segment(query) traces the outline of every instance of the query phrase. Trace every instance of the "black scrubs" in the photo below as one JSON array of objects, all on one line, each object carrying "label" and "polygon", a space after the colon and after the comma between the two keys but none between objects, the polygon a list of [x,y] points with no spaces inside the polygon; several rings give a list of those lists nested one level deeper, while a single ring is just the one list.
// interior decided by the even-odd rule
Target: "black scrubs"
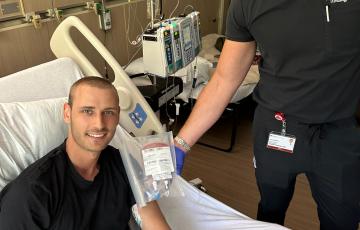
[{"label": "black scrubs", "polygon": [[[241,42],[256,41],[264,59],[259,63],[260,81],[254,92],[254,98],[259,105],[255,114],[253,130],[257,181],[261,196],[258,213],[258,219],[283,224],[286,211],[293,194],[296,175],[304,172],[308,178],[314,198],[318,206],[318,211],[322,229],[357,229],[359,219],[360,175],[360,132],[354,117],[360,97],[360,0],[337,1],[333,0],[282,0],[276,1],[254,0],[232,0],[229,11],[227,23],[227,39]],[[273,117],[276,111],[284,112],[287,124],[287,133],[297,137],[293,154],[267,148],[268,136],[271,131],[281,132],[282,124]]]}]

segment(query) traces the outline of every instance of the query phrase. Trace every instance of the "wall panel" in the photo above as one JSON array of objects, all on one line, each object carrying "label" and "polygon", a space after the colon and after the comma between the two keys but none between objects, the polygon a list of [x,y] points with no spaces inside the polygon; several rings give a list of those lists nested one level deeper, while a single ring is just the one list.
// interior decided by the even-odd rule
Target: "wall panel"
[{"label": "wall panel", "polygon": [[21,70],[27,67],[23,50],[21,43],[20,34],[19,30],[11,30],[4,32],[0,33],[0,68],[1,76],[7,75],[19,70]]},{"label": "wall panel", "polygon": [[[192,8],[187,6],[193,6],[195,10],[200,11],[201,29],[202,36],[211,33],[217,33],[217,23],[219,15],[219,8],[220,0],[210,0],[212,1],[206,0],[180,0],[179,6],[178,6],[172,16],[177,16],[180,14],[184,13],[185,6],[186,8],[185,14],[190,12],[188,11]],[[169,17],[171,13],[176,7],[177,1],[171,0],[164,0],[164,9],[165,17]]]},{"label": "wall panel", "polygon": [[[30,24],[26,24],[19,26],[4,29],[0,29],[0,77],[19,71],[32,66],[46,62],[55,58],[50,49],[49,42],[52,34],[59,23],[55,20],[46,19],[42,24],[41,29],[36,29]],[[149,22],[146,16],[146,0],[140,0],[126,4],[117,4],[110,6],[112,18],[112,29],[106,33],[99,29],[98,20],[98,16],[92,11],[84,11],[76,14],[104,44],[118,61],[122,65],[126,65],[131,57],[137,58],[142,55],[142,49],[131,44],[146,26]],[[202,35],[217,32],[218,10],[220,0],[212,0],[210,4],[208,0],[180,0],[179,6],[175,12],[175,15],[183,12],[186,5],[193,5],[195,9],[201,12],[201,29]],[[72,31],[75,41],[79,47],[89,59],[93,63],[100,73],[104,74],[104,61],[91,45],[76,31]],[[169,16],[171,11],[175,8],[176,1],[172,0],[164,0],[164,10],[165,16]],[[139,52],[134,57],[137,50]]]},{"label": "wall panel", "polygon": [[20,44],[22,44],[22,52],[24,56],[27,68],[38,64],[39,63],[43,63],[51,60],[55,58],[50,49],[48,28],[47,24],[44,24],[44,27],[38,30],[33,27],[25,27],[18,31],[19,35]]},{"label": "wall panel", "polygon": [[47,1],[41,0],[22,0],[24,13],[39,12],[43,12],[47,11],[47,9],[64,7],[65,6],[70,6],[74,5],[85,4],[86,1],[84,0],[45,0]]},{"label": "wall panel", "polygon": [[[101,74],[105,74],[104,69],[104,62],[102,58],[95,49],[87,40],[82,34],[75,29],[74,28],[71,32],[72,37],[75,43],[84,54],[89,60],[97,69]],[[87,25],[87,26],[96,36],[102,43],[104,43],[105,33],[101,30],[99,29],[98,20],[97,16],[91,13],[86,13],[88,14],[81,14],[77,15],[82,22]]]}]

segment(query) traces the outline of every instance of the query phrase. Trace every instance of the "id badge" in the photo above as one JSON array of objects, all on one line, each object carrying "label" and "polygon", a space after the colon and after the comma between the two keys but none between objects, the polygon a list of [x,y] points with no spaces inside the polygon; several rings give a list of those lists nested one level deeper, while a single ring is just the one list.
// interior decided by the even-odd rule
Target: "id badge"
[{"label": "id badge", "polygon": [[296,137],[292,135],[284,134],[282,134],[278,132],[270,132],[267,144],[267,148],[281,151],[291,153],[293,153],[294,148],[296,140]]}]

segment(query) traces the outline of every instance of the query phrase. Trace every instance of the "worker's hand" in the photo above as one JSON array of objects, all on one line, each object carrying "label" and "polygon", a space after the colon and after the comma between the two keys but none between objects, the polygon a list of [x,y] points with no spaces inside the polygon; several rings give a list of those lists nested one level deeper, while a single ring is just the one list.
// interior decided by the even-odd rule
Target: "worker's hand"
[{"label": "worker's hand", "polygon": [[176,146],[175,147],[176,163],[176,171],[177,175],[181,175],[182,169],[183,169],[184,161],[186,154],[183,150]]}]

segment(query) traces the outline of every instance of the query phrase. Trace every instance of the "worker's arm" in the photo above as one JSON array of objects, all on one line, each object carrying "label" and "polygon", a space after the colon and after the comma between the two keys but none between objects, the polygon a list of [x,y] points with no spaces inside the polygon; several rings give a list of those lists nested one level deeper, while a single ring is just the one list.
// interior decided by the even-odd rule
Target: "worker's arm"
[{"label": "worker's arm", "polygon": [[146,207],[139,208],[139,213],[141,218],[142,228],[144,230],[170,230],[170,228],[161,212],[161,211],[156,201],[154,201],[147,203]]},{"label": "worker's arm", "polygon": [[234,94],[243,81],[252,63],[255,53],[255,42],[237,42],[229,40],[226,40],[216,69],[211,79],[200,95],[190,115],[185,124],[177,135],[184,140],[191,146],[217,121]]}]

